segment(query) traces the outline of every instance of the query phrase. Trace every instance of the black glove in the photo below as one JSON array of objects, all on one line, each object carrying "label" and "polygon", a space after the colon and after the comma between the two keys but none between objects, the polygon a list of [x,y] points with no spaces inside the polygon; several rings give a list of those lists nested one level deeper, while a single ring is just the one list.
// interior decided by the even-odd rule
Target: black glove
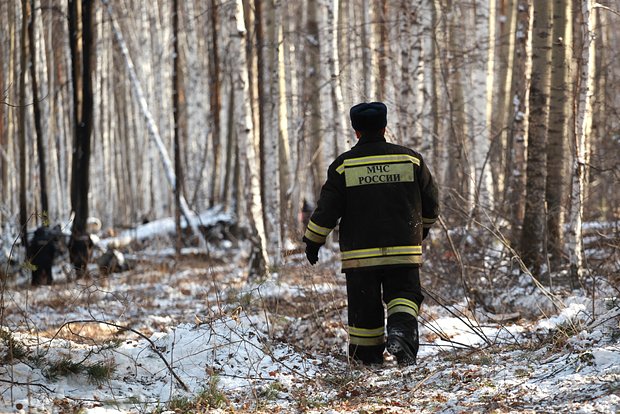
[{"label": "black glove", "polygon": [[308,262],[312,265],[313,265],[318,262],[318,253],[321,246],[321,244],[316,243],[311,241],[311,240],[305,238],[302,240],[306,243],[306,247],[305,252]]},{"label": "black glove", "polygon": [[423,228],[423,240],[426,239],[429,234],[430,230],[430,228]]}]

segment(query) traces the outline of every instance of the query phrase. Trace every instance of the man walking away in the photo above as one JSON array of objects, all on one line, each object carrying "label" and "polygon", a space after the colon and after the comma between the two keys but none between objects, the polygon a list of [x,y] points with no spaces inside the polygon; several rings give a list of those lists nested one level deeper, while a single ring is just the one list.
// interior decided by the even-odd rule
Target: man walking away
[{"label": "man walking away", "polygon": [[[310,218],[303,239],[306,244],[306,257],[311,264],[317,263],[319,250],[332,230],[339,224],[342,267],[347,283],[349,347],[349,357],[367,364],[382,364],[384,349],[395,356],[400,365],[415,365],[419,344],[417,316],[424,297],[421,292],[419,269],[422,262],[422,242],[439,215],[438,190],[421,154],[406,147],[386,142],[384,135],[387,122],[387,106],[380,102],[355,104],[350,110],[350,119],[358,141],[352,149],[338,156],[328,169],[327,179],[322,188],[317,206]],[[385,305],[387,309],[387,342],[385,336]]]}]

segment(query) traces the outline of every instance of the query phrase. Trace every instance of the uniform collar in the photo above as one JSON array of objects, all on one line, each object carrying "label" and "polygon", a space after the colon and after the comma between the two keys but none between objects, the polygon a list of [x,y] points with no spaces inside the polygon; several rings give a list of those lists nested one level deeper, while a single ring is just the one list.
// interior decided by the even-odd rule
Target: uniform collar
[{"label": "uniform collar", "polygon": [[382,135],[377,135],[379,134],[375,135],[362,135],[361,139],[360,137],[357,144],[355,145],[360,145],[368,143],[377,142],[386,142],[386,138]]}]

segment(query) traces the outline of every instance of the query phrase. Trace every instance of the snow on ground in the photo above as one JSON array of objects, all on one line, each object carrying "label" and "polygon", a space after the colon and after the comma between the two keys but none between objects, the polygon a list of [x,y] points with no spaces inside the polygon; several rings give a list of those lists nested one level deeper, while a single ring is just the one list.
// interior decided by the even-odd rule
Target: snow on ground
[{"label": "snow on ground", "polygon": [[[322,266],[307,267],[301,255],[287,259],[289,263],[265,281],[247,282],[241,265],[243,253],[227,251],[214,254],[217,260],[206,263],[204,258],[191,255],[178,262],[143,262],[133,270],[103,278],[73,281],[60,277],[58,285],[33,289],[17,283],[3,293],[4,312],[0,340],[0,413],[82,413],[93,414],[185,412],[188,402],[201,398],[203,411],[230,412],[391,413],[412,412],[462,413],[479,412],[533,412],[620,413],[620,299],[611,292],[598,291],[595,301],[577,291],[561,300],[561,306],[537,320],[520,319],[506,324],[481,310],[472,315],[465,302],[443,306],[430,302],[422,307],[421,346],[417,366],[401,368],[387,355],[383,367],[363,367],[346,362],[346,303],[343,277],[337,274],[337,257],[322,256]],[[547,297],[533,289],[527,295],[531,306]],[[55,272],[62,274],[64,268],[57,266]]]},{"label": "snow on ground", "polygon": [[[40,315],[33,315],[30,333],[15,327],[17,320],[8,317],[13,340],[27,348],[29,356],[26,362],[4,365],[0,370],[0,412],[65,412],[66,404],[80,407],[86,413],[138,413],[164,409],[169,401],[215,389],[226,398],[222,410],[233,407],[236,412],[265,410],[276,407],[284,412],[312,411],[355,412],[362,406],[367,411],[404,412],[408,409],[437,412],[541,412],[617,412],[620,408],[620,358],[619,329],[620,309],[614,300],[602,301],[594,321],[590,320],[591,304],[582,298],[569,298],[565,309],[549,318],[506,326],[484,322],[479,332],[468,327],[470,322],[451,316],[440,306],[428,306],[424,313],[430,317],[421,331],[422,345],[417,366],[402,369],[389,359],[383,368],[370,368],[348,365],[343,357],[346,337],[342,324],[336,328],[341,331],[340,352],[333,356],[309,352],[269,336],[275,316],[265,312],[247,313],[239,303],[279,296],[283,298],[306,298],[316,292],[282,282],[272,281],[234,294],[248,295],[232,306],[213,307],[212,313],[188,311],[167,315],[175,300],[163,300],[158,315],[164,322],[163,329],[146,335],[125,334],[125,339],[88,340],[87,324],[97,325],[100,330],[129,325],[118,317],[108,320],[105,313],[73,312],[64,316],[44,305]],[[69,359],[87,366],[114,366],[112,377],[96,382],[83,372],[51,374],[50,363]],[[56,336],[32,333],[38,324],[47,323],[57,326],[76,320],[74,329],[84,340],[72,341]],[[38,292],[30,292],[32,304],[37,301]],[[169,286],[160,285],[161,295],[168,291]],[[485,346],[485,338],[500,345]],[[442,328],[440,338],[433,327]],[[318,285],[321,292],[327,289],[326,285]],[[340,286],[331,286],[334,291],[342,290]],[[143,325],[154,324],[153,317]],[[45,315],[46,309],[56,315]]]}]

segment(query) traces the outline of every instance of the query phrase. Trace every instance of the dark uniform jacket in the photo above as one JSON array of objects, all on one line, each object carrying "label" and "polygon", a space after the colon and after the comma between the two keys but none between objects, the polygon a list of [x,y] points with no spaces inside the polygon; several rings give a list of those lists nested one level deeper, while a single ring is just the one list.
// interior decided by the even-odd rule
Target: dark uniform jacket
[{"label": "dark uniform jacket", "polygon": [[340,245],[343,272],[391,266],[419,266],[422,262],[422,245],[423,235],[438,218],[438,191],[430,172],[420,154],[408,148],[386,142],[383,136],[362,137],[352,149],[342,154],[329,166],[327,179],[322,188],[317,206],[311,217],[305,232],[304,239],[321,245],[340,220]]}]

